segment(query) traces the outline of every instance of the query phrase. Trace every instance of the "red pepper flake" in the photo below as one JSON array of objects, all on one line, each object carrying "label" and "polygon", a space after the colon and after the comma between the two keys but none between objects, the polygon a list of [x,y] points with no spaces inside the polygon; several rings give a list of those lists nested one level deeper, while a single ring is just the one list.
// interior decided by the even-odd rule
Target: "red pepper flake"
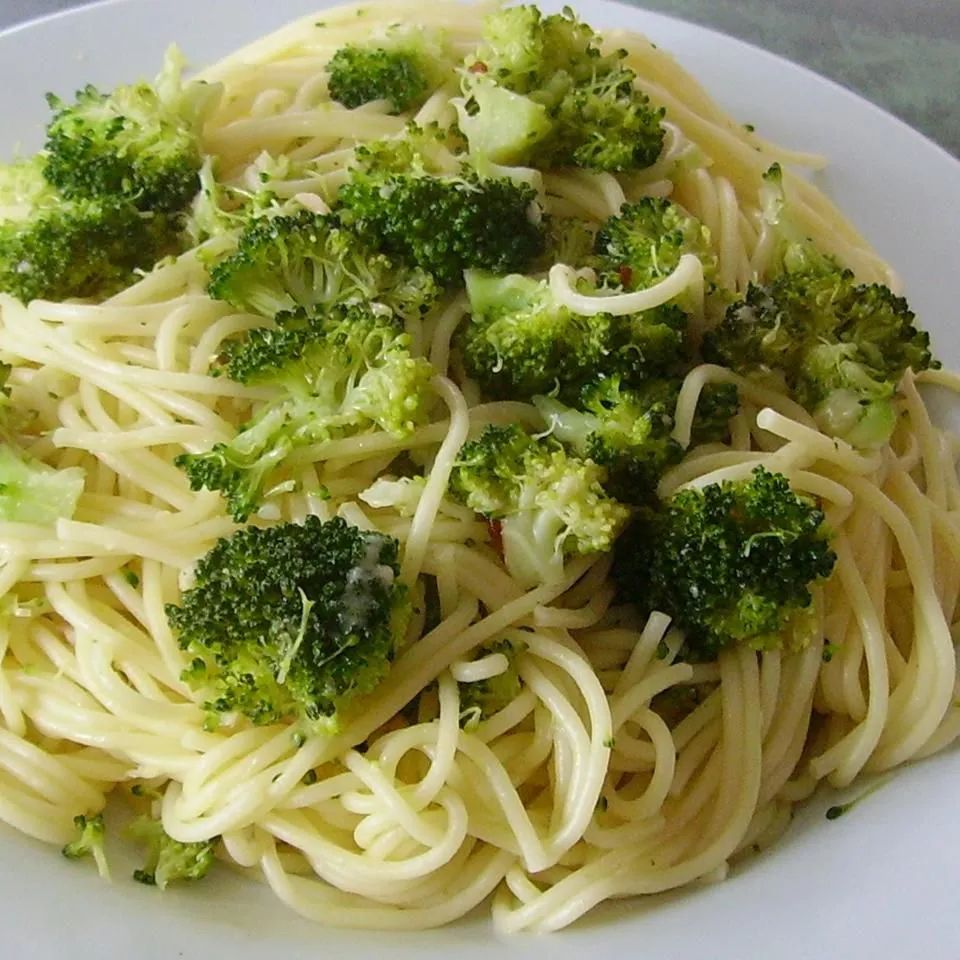
[{"label": "red pepper flake", "polygon": [[487,523],[491,545],[499,556],[503,559],[504,553],[502,531],[502,523],[498,520],[488,520]]},{"label": "red pepper flake", "polygon": [[479,74],[483,74],[488,72],[488,67],[483,61],[476,61],[468,67],[468,72]]},{"label": "red pepper flake", "polygon": [[618,270],[620,282],[623,287],[629,287],[632,281],[633,272],[630,266],[626,265],[621,265]]}]

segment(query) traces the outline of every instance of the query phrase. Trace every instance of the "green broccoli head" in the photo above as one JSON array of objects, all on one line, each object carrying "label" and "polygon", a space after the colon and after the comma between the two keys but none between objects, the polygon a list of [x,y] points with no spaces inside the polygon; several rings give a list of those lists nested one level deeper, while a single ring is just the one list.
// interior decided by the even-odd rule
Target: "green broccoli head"
[{"label": "green broccoli head", "polygon": [[605,376],[620,376],[624,382],[632,384],[673,371],[684,364],[687,316],[673,305],[623,317],[578,315],[556,301],[547,282],[522,275],[497,276],[470,270],[465,277],[472,318],[460,333],[458,341],[467,373],[478,381],[489,395],[507,399],[528,399],[536,395],[558,392],[565,398],[575,397],[584,383]]},{"label": "green broccoli head", "polygon": [[675,270],[683,254],[694,254],[703,264],[705,281],[710,284],[716,276],[718,260],[711,247],[709,231],[696,219],[670,200],[646,197],[621,208],[620,213],[605,222],[597,235],[595,249],[601,265],[601,276],[607,285],[632,291],[648,288],[658,283]]},{"label": "green broccoli head", "polygon": [[356,697],[372,692],[387,674],[398,640],[402,638],[410,609],[406,588],[398,582],[398,543],[391,538],[352,527],[339,517],[324,523],[312,515],[302,524],[286,523],[268,528],[245,528],[217,544],[196,566],[194,585],[183,594],[179,605],[169,605],[167,615],[191,664],[184,677],[208,698],[205,704],[213,719],[238,712],[256,723],[297,722],[309,733],[335,733],[341,718]]},{"label": "green broccoli head", "polygon": [[202,165],[199,134],[213,88],[200,84],[181,84],[182,60],[174,50],[168,56],[163,71],[153,85],[144,82],[120,87],[108,95],[89,85],[77,92],[74,103],[67,103],[52,94],[47,96],[54,115],[47,128],[45,175],[64,195],[72,198],[123,197],[142,210],[169,212],[182,211],[199,189],[198,174]]},{"label": "green broccoli head", "polygon": [[658,610],[668,614],[685,633],[687,655],[694,659],[710,659],[732,644],[745,643],[759,649],[772,649],[802,642],[811,604],[811,585],[831,575],[836,556],[829,547],[823,514],[810,499],[793,493],[786,478],[758,467],[748,479],[681,490],[656,510],[641,512],[618,546],[615,572],[623,597],[646,611]]},{"label": "green broccoli head", "polygon": [[459,176],[436,176],[427,172],[422,154],[391,144],[389,151],[374,145],[358,151],[358,165],[338,195],[340,219],[352,226],[375,247],[404,259],[431,274],[442,285],[460,284],[464,269],[479,268],[500,272],[525,269],[543,250],[544,238],[536,192],[531,186],[504,178],[483,179],[468,170]]},{"label": "green broccoli head", "polygon": [[331,99],[351,109],[376,100],[388,101],[395,114],[419,107],[442,81],[452,67],[451,53],[443,37],[435,31],[399,25],[390,29],[382,36],[372,38],[362,44],[350,44],[338,49],[327,67],[329,75],[329,91]]},{"label": "green broccoli head", "polygon": [[258,509],[272,479],[296,448],[379,428],[399,437],[407,436],[426,419],[433,396],[430,384],[434,371],[427,360],[411,356],[410,339],[393,317],[376,313],[365,307],[341,308],[314,318],[301,312],[278,316],[275,327],[252,330],[227,348],[224,358],[228,374],[242,383],[278,387],[278,398],[264,403],[247,426],[229,443],[217,443],[209,452],[180,455],[175,461],[186,473],[193,489],[217,489],[225,495],[231,515],[241,522]]},{"label": "green broccoli head", "polygon": [[605,55],[600,50],[600,37],[569,10],[544,17],[534,5],[500,10],[486,19],[483,42],[462,75],[463,98],[456,103],[460,127],[468,140],[471,152],[499,163],[529,163],[542,167],[578,166],[609,171],[623,171],[650,166],[661,153],[663,134],[660,123],[664,111],[653,108],[648,99],[635,85],[635,74],[623,64],[624,50]]},{"label": "green broccoli head", "polygon": [[136,269],[152,267],[158,259],[178,249],[180,226],[177,218],[162,214],[142,213],[131,204],[115,197],[65,199],[44,179],[41,156],[0,167],[0,289],[27,303],[34,299],[103,298],[133,283]]},{"label": "green broccoli head", "polygon": [[[580,456],[589,458],[607,470],[606,490],[621,502],[639,504],[655,503],[657,484],[664,471],[681,459],[684,451],[672,437],[675,409],[682,381],[674,379],[655,379],[646,381],[633,389],[624,388],[616,376],[586,384],[574,409],[551,397],[536,397],[535,403],[547,421],[553,436]],[[736,411],[738,400],[736,389],[727,384],[707,386],[702,392],[694,422],[694,443],[723,440],[728,431],[728,421]]]},{"label": "green broccoli head", "polygon": [[343,226],[336,217],[303,210],[293,214],[253,219],[241,234],[236,251],[212,268],[209,295],[246,311],[269,317],[299,308],[314,312],[340,304],[379,303],[403,317],[417,316],[430,308],[439,292],[432,277],[419,268],[408,267],[369,247],[351,230]]},{"label": "green broccoli head", "polygon": [[128,835],[146,847],[146,859],[144,867],[134,871],[133,878],[138,882],[164,890],[170,883],[197,880],[206,876],[214,862],[217,839],[185,843],[173,839],[164,830],[160,821],[143,815],[127,826]]},{"label": "green broccoli head", "polygon": [[89,856],[94,859],[100,876],[105,879],[109,879],[109,869],[104,848],[105,834],[105,827],[102,813],[92,816],[79,815],[74,818],[74,825],[76,829],[75,839],[67,843],[62,849],[63,856],[69,859],[81,859]]},{"label": "green broccoli head", "polygon": [[480,437],[464,446],[450,481],[452,493],[473,510],[500,522],[505,562],[513,577],[526,586],[556,581],[562,577],[567,556],[608,551],[628,518],[629,510],[603,492],[604,470],[591,461],[569,456],[559,442],[550,438],[536,439],[515,425],[506,427],[489,426]]},{"label": "green broccoli head", "polygon": [[539,397],[535,401],[551,428],[553,436],[582,456],[587,457],[606,468],[608,476],[604,486],[611,494],[626,503],[644,503],[654,498],[657,481],[665,469],[680,459],[683,450],[671,437],[678,388],[674,380],[650,380],[637,390],[622,389],[619,379],[614,377],[588,384],[582,391],[578,409],[572,409],[551,398]]},{"label": "green broccoli head", "polygon": [[429,90],[427,78],[421,58],[414,51],[390,50],[379,47],[349,45],[338,49],[328,66],[330,98],[351,109],[376,100],[385,100],[389,102],[394,113],[400,113],[422,103]]},{"label": "green broccoli head", "polygon": [[886,443],[896,422],[892,399],[899,381],[907,369],[918,371],[939,365],[930,354],[928,333],[918,330],[907,302],[884,286],[859,284],[851,272],[826,262],[814,270],[783,273],[767,286],[750,286],[744,300],[729,307],[721,323],[704,341],[704,356],[746,374],[774,371],[782,376],[798,402],[813,413],[822,429],[859,447],[872,448]]}]

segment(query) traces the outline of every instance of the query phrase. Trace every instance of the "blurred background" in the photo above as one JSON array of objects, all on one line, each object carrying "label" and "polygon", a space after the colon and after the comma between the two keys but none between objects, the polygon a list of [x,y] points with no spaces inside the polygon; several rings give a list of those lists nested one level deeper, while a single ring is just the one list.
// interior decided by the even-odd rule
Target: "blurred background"
[{"label": "blurred background", "polygon": [[[642,0],[631,4],[709,26],[775,52],[831,78],[879,104],[960,157],[960,0]],[[0,29],[59,10],[84,5],[76,0],[0,0]]]}]

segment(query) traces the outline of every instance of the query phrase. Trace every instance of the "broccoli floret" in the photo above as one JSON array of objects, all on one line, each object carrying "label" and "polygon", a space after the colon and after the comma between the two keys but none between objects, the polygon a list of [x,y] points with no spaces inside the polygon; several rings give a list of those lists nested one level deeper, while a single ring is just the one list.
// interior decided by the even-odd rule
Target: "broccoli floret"
[{"label": "broccoli floret", "polygon": [[823,514],[810,499],[793,493],[785,477],[758,467],[748,479],[681,490],[655,511],[642,511],[619,543],[615,571],[624,598],[637,604],[644,611],[658,610],[668,614],[685,633],[686,654],[695,659],[710,659],[729,645],[744,643],[761,650],[788,646],[803,641],[811,603],[810,585],[829,576],[836,558],[829,547]]},{"label": "broccoli floret", "polygon": [[170,50],[162,72],[153,85],[145,82],[123,86],[106,95],[90,85],[77,92],[75,102],[69,104],[51,94],[47,100],[55,113],[47,129],[45,177],[70,198],[126,198],[142,210],[172,212],[182,210],[199,189],[198,174],[202,164],[199,134],[215,88],[197,83],[184,85],[181,79],[183,63],[178,51]]},{"label": "broccoli floret", "polygon": [[236,308],[272,318],[280,313],[302,308],[311,312],[349,303],[380,303],[403,317],[416,316],[429,309],[439,292],[432,278],[424,271],[395,263],[391,258],[370,248],[352,231],[342,226],[335,217],[303,210],[289,215],[254,218],[240,237],[237,250],[211,269],[210,296],[229,302]]},{"label": "broccoli floret", "polygon": [[11,371],[10,365],[0,364],[0,522],[13,522],[52,527],[60,518],[67,519],[73,516],[85,484],[85,474],[82,468],[74,467],[58,470],[27,456],[20,447],[17,435],[19,424],[18,411],[11,402],[7,381]]},{"label": "broccoli floret", "polygon": [[182,454],[175,461],[186,473],[193,489],[217,489],[225,495],[231,515],[241,523],[260,506],[269,477],[283,465],[290,453],[298,447],[377,428],[399,437],[408,436],[426,417],[432,395],[429,384],[434,371],[427,360],[410,355],[410,339],[393,317],[376,314],[364,307],[336,310],[315,318],[299,313],[278,316],[275,327],[250,330],[245,337],[228,347],[224,357],[229,376],[243,383],[278,387],[278,398],[264,403],[249,424],[229,443],[217,443],[208,453]]},{"label": "broccoli floret", "polygon": [[578,166],[610,171],[621,171],[647,167],[657,159],[663,145],[662,110],[653,108],[647,96],[635,86],[635,73],[624,65],[625,50],[603,55],[599,47],[600,37],[588,26],[577,20],[570,10],[544,17],[535,6],[522,6],[496,12],[487,18],[482,44],[461,75],[463,98],[456,102],[460,127],[469,142],[470,152],[500,163],[531,163],[539,167]]},{"label": "broccoli floret", "polygon": [[352,527],[339,517],[325,523],[310,515],[303,525],[287,523],[264,529],[248,527],[221,541],[196,565],[194,586],[185,592],[179,605],[167,606],[168,618],[192,664],[185,675],[189,683],[209,697],[205,707],[214,719],[237,711],[256,723],[298,722],[306,732],[335,733],[340,717],[355,697],[371,692],[387,674],[397,641],[402,637],[410,610],[407,589],[398,582],[398,543],[391,538]]},{"label": "broccoli floret", "polygon": [[522,644],[516,644],[508,640],[501,640],[481,648],[477,653],[478,658],[500,653],[508,659],[508,668],[496,676],[482,680],[460,684],[460,722],[462,727],[469,730],[475,729],[478,724],[496,714],[514,701],[521,692],[522,684],[517,667],[516,660],[522,650]]},{"label": "broccoli floret", "polygon": [[512,576],[525,587],[562,578],[566,556],[610,550],[630,511],[607,495],[603,490],[604,470],[591,461],[568,456],[559,442],[550,438],[536,439],[514,425],[506,427],[488,426],[481,436],[463,447],[451,479],[451,492],[471,509],[500,522],[505,562]]},{"label": "broccoli floret", "polygon": [[69,859],[79,859],[90,856],[94,859],[100,876],[105,879],[109,879],[110,875],[109,867],[104,849],[105,827],[102,814],[91,816],[81,815],[74,817],[74,823],[77,833],[77,837],[62,848],[62,855]]},{"label": "broccoli floret", "polygon": [[482,179],[470,170],[458,175],[433,175],[426,170],[422,156],[401,145],[390,144],[387,150],[376,145],[357,150],[358,162],[348,183],[339,190],[340,217],[378,248],[403,258],[433,275],[441,284],[460,284],[465,268],[481,268],[498,272],[524,269],[543,251],[544,237],[536,191],[527,184],[504,178]]},{"label": "broccoli floret", "polygon": [[365,44],[352,44],[339,48],[328,65],[330,98],[349,108],[355,108],[372,101],[381,100],[389,102],[395,114],[420,106],[451,70],[452,62],[448,48],[442,37],[435,32],[399,25],[388,30],[384,36],[370,39]]},{"label": "broccoli floret", "polygon": [[123,199],[105,198],[68,200],[48,184],[43,175],[41,156],[0,167],[0,289],[25,302],[38,298],[61,300],[73,297],[105,297],[134,282],[136,269],[152,267],[157,260],[179,248],[179,224],[175,218],[162,214],[142,213]]},{"label": "broccoli floret", "polygon": [[703,266],[705,283],[711,284],[716,276],[718,260],[711,248],[709,231],[696,219],[670,200],[646,197],[621,208],[621,212],[604,223],[596,237],[596,252],[600,262],[602,279],[606,285],[632,291],[648,288],[658,283],[675,270],[683,254],[693,254],[699,258]]},{"label": "broccoli floret", "polygon": [[164,830],[160,822],[150,817],[142,816],[131,822],[127,828],[129,836],[145,845],[148,850],[144,867],[133,872],[133,878],[140,883],[164,889],[172,882],[198,880],[206,876],[215,859],[216,838],[211,840],[185,843],[173,839]]},{"label": "broccoli floret", "polygon": [[[654,498],[656,485],[663,472],[681,459],[684,450],[671,436],[674,425],[674,413],[681,384],[679,380],[650,379],[634,389],[624,389],[616,376],[585,385],[576,408],[570,408],[551,397],[536,397],[535,402],[550,425],[554,436],[579,455],[588,457],[608,470],[605,488],[619,500],[629,503],[645,503]],[[728,432],[728,421],[738,407],[737,389],[729,385],[709,385],[703,390],[694,423],[692,440],[694,444],[724,439]]]},{"label": "broccoli floret", "polygon": [[558,391],[565,398],[575,398],[584,383],[605,376],[620,376],[625,384],[636,384],[653,377],[672,373],[685,363],[687,315],[671,304],[635,315],[616,317],[605,314],[590,317],[578,315],[556,301],[547,282],[518,274],[501,277],[470,270],[465,277],[472,318],[461,330],[458,340],[467,373],[478,381],[489,395],[507,399],[525,399]]},{"label": "broccoli floret", "polygon": [[[612,377],[589,384],[582,390],[577,409],[568,407],[552,397],[537,397],[534,401],[547,421],[554,436],[580,456],[589,458],[607,469],[608,477],[604,485],[610,494],[625,503],[642,504],[654,501],[656,486],[663,472],[681,459],[684,450],[671,436],[674,425],[674,413],[681,385],[680,380],[650,380],[634,389],[623,389],[618,378]],[[702,392],[693,431],[693,443],[722,440],[728,432],[727,423],[736,411],[738,401],[736,388],[727,384],[707,385]]]},{"label": "broccoli floret", "polygon": [[384,100],[390,102],[393,113],[400,113],[422,103],[429,89],[423,63],[417,53],[410,51],[348,45],[338,50],[328,65],[330,98],[349,108],[355,108],[371,101]]},{"label": "broccoli floret", "polygon": [[858,284],[852,273],[824,260],[814,269],[783,273],[767,286],[750,285],[744,300],[729,306],[720,325],[704,339],[704,357],[746,374],[780,374],[796,399],[812,413],[822,429],[859,447],[874,448],[887,443],[896,421],[893,399],[897,385],[907,368],[917,371],[939,366],[930,353],[928,334],[914,327],[915,318],[906,301],[880,284]]}]

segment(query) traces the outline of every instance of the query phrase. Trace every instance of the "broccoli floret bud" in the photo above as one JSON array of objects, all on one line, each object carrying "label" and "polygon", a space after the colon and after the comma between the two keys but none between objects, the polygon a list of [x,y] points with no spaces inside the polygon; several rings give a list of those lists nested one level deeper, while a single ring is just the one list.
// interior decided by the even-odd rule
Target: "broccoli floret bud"
[{"label": "broccoli floret bud", "polygon": [[484,179],[469,171],[460,176],[434,176],[424,170],[423,159],[411,148],[405,152],[401,145],[384,151],[375,145],[358,152],[359,162],[347,184],[339,191],[340,217],[376,247],[403,258],[433,275],[441,284],[458,284],[465,268],[480,268],[502,273],[524,269],[543,251],[544,237],[536,191],[527,184],[504,178]]},{"label": "broccoli floret bud", "polygon": [[[663,472],[682,458],[683,449],[672,437],[675,410],[681,384],[680,380],[649,380],[633,390],[623,388],[618,378],[612,377],[589,384],[582,390],[577,410],[549,397],[536,397],[535,402],[551,428],[552,435],[580,456],[587,457],[606,468],[608,475],[603,487],[621,502],[636,504],[653,503],[656,498],[656,486]],[[709,385],[702,391],[694,423],[693,443],[722,440],[728,431],[727,423],[736,410],[738,403],[736,388],[724,385]]]},{"label": "broccoli floret bud", "polygon": [[467,372],[492,396],[508,399],[525,399],[559,390],[564,398],[576,397],[582,384],[606,375],[621,377],[624,383],[632,384],[672,372],[682,365],[685,354],[687,317],[679,308],[671,305],[624,317],[578,315],[556,301],[547,282],[518,274],[500,277],[470,270],[465,278],[472,317],[457,339]]},{"label": "broccoli floret bud", "polygon": [[17,433],[20,425],[18,411],[11,401],[7,382],[11,369],[9,365],[0,364],[0,522],[13,522],[53,527],[60,518],[68,519],[73,516],[85,484],[85,471],[78,466],[57,470],[39,461],[28,458],[19,447]]},{"label": "broccoli floret bud", "polygon": [[214,89],[204,84],[181,84],[182,61],[177,51],[170,51],[162,73],[153,85],[143,82],[118,88],[108,95],[89,85],[77,92],[75,102],[68,104],[52,94],[47,99],[55,113],[47,129],[45,176],[68,197],[124,197],[143,210],[170,212],[182,210],[199,189],[198,175],[203,161],[198,137]]},{"label": "broccoli floret bud", "polygon": [[767,286],[750,285],[744,300],[729,307],[721,324],[704,339],[704,356],[747,374],[780,373],[796,399],[813,414],[822,429],[859,447],[872,448],[887,443],[895,423],[893,398],[898,382],[908,368],[917,371],[939,366],[930,353],[928,334],[914,327],[915,318],[906,301],[881,285],[858,284],[851,272],[823,262],[816,270],[783,273]]},{"label": "broccoli floret bud", "polygon": [[79,859],[90,856],[94,859],[100,876],[105,879],[109,879],[109,868],[104,848],[105,832],[105,826],[102,814],[91,816],[79,815],[74,818],[74,823],[77,833],[77,837],[62,848],[62,855],[69,859]]},{"label": "broccoli floret bud", "polygon": [[348,108],[355,108],[372,101],[381,100],[389,102],[395,114],[420,106],[434,89],[444,81],[453,66],[448,44],[439,32],[399,25],[391,28],[383,35],[371,38],[362,44],[352,44],[338,49],[328,66],[330,97]]},{"label": "broccoli floret bud", "polygon": [[252,330],[226,350],[225,359],[228,375],[244,383],[278,387],[278,398],[264,403],[248,426],[229,443],[217,443],[208,453],[182,454],[174,461],[185,471],[193,489],[219,489],[226,498],[231,515],[241,523],[260,506],[269,480],[296,448],[377,428],[399,437],[408,436],[426,417],[432,396],[430,382],[434,372],[428,361],[410,354],[410,339],[393,318],[358,307],[310,317],[302,313],[280,315],[275,327]]},{"label": "broccoli floret bud", "polygon": [[213,720],[238,711],[255,723],[298,722],[306,733],[335,733],[342,716],[356,697],[371,692],[387,674],[398,639],[402,637],[410,610],[406,588],[398,582],[398,543],[391,538],[352,527],[339,517],[325,523],[310,515],[303,525],[287,523],[268,528],[246,528],[221,541],[197,564],[194,585],[166,612],[182,648],[193,661],[185,676],[189,683],[209,697],[205,705]]},{"label": "broccoli floret bud", "polygon": [[236,251],[213,267],[208,291],[213,298],[227,301],[239,309],[273,318],[276,314],[302,308],[310,312],[356,302],[380,303],[403,317],[417,316],[429,309],[439,292],[432,278],[422,270],[395,263],[391,258],[368,247],[350,230],[342,226],[335,217],[303,210],[292,215],[255,218],[240,236]]},{"label": "broccoli floret bud", "polygon": [[568,456],[561,444],[551,438],[537,439],[514,427],[487,427],[482,436],[464,446],[450,482],[453,494],[470,508],[491,519],[500,520],[505,562],[512,576],[525,586],[556,581],[563,576],[565,558],[571,555],[608,551],[626,521],[629,510],[605,494],[602,485],[606,473],[592,461]]},{"label": "broccoli floret bud", "polygon": [[604,223],[596,237],[596,252],[600,261],[603,280],[608,285],[632,291],[648,288],[659,282],[675,270],[683,254],[693,254],[699,258],[703,266],[705,282],[711,283],[716,275],[718,260],[711,247],[709,231],[696,219],[670,200],[648,197],[622,207],[620,213]]},{"label": "broccoli floret bud", "polygon": [[646,611],[658,610],[668,614],[685,633],[687,655],[695,659],[711,659],[724,648],[742,642],[761,650],[786,647],[803,642],[811,611],[811,585],[829,576],[835,561],[824,526],[823,514],[810,499],[793,493],[786,478],[758,467],[748,479],[681,490],[657,510],[641,512],[619,544],[615,572],[624,598]]},{"label": "broccoli floret bud", "polygon": [[423,64],[418,54],[410,51],[348,45],[338,50],[328,65],[330,98],[349,108],[355,108],[372,101],[384,100],[389,102],[394,113],[400,113],[422,103],[428,91],[428,83]]},{"label": "broccoli floret bud", "polygon": [[122,199],[66,199],[47,183],[42,172],[42,158],[37,157],[0,168],[0,289],[25,302],[38,298],[61,300],[73,297],[105,297],[134,282],[136,269],[152,267],[157,260],[179,248],[179,224],[176,218],[161,214],[144,214]]},{"label": "broccoli floret bud", "polygon": [[500,163],[529,163],[546,168],[572,165],[617,172],[649,166],[660,154],[664,134],[659,123],[663,115],[635,85],[635,73],[623,65],[624,51],[602,55],[598,35],[569,11],[545,17],[532,5],[497,11],[486,20],[483,43],[462,74],[463,99],[456,101],[460,127],[470,143],[470,152]]},{"label": "broccoli floret bud", "polygon": [[164,890],[172,882],[199,880],[206,876],[215,860],[216,837],[212,840],[184,843],[173,839],[166,833],[158,820],[144,816],[136,819],[127,828],[128,835],[146,846],[147,852],[144,867],[133,872],[133,878],[138,882]]},{"label": "broccoli floret bud", "polygon": [[461,726],[468,730],[475,729],[478,724],[496,714],[515,700],[520,693],[523,685],[517,667],[516,659],[522,652],[523,644],[516,644],[506,639],[485,646],[477,652],[478,658],[497,654],[501,654],[507,658],[508,666],[503,672],[487,679],[460,684],[460,718]]}]

